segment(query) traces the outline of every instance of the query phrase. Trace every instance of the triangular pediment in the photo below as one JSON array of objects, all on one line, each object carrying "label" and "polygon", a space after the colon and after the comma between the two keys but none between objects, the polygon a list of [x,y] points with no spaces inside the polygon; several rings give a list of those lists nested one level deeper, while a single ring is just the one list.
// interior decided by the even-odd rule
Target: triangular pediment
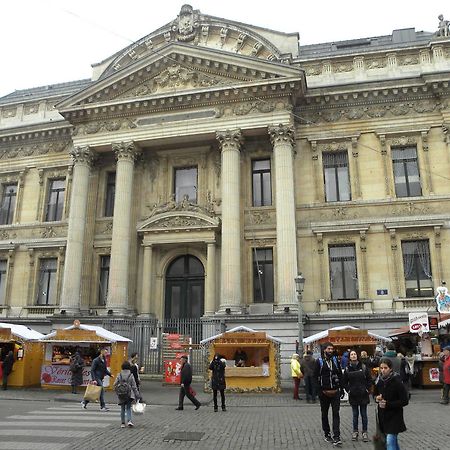
[{"label": "triangular pediment", "polygon": [[213,211],[206,208],[190,202],[186,200],[177,203],[173,201],[160,205],[156,205],[148,218],[142,221],[137,227],[137,232],[141,233],[156,232],[154,233],[173,231],[214,230],[218,230],[220,223],[219,218],[215,215]]},{"label": "triangular pediment", "polygon": [[208,91],[220,92],[225,89],[243,88],[285,81],[296,81],[304,84],[304,74],[300,68],[276,62],[256,60],[245,56],[225,54],[219,50],[204,48],[195,48],[186,44],[172,43],[156,54],[151,54],[135,62],[124,69],[117,72],[104,79],[98,80],[87,88],[66,99],[56,107],[62,112],[71,111],[79,109],[119,105],[130,100],[140,100],[144,101],[162,97],[169,97],[188,93],[193,95]]}]

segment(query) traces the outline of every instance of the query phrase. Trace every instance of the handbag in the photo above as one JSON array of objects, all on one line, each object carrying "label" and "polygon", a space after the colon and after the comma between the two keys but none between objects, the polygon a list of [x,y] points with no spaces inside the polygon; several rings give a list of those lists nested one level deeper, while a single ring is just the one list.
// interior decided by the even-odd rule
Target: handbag
[{"label": "handbag", "polygon": [[99,400],[102,389],[102,386],[100,386],[93,384],[88,384],[84,395],[84,400],[88,401],[95,402]]},{"label": "handbag", "polygon": [[193,396],[194,397],[196,397],[197,394],[195,390],[190,386],[189,386],[188,390],[189,394]]},{"label": "handbag", "polygon": [[386,435],[382,432],[379,421],[378,411],[378,407],[379,406],[375,405],[375,410],[376,426],[375,433],[373,437],[374,447],[375,450],[386,450],[387,446],[386,445]]},{"label": "handbag", "polygon": [[327,397],[331,398],[335,396],[337,396],[336,395],[338,391],[337,389],[332,389],[328,390],[322,390],[322,393]]},{"label": "handbag", "polygon": [[138,401],[132,405],[132,410],[135,414],[140,415],[144,414],[146,408],[146,404],[145,403],[141,403],[138,399]]}]

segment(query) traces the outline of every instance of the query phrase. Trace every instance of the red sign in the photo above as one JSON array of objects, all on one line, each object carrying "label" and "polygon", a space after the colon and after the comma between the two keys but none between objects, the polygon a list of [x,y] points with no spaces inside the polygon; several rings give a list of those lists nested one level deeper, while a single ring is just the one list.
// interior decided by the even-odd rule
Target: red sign
[{"label": "red sign", "polygon": [[179,360],[164,360],[164,379],[165,383],[172,384],[181,384],[181,365]]}]

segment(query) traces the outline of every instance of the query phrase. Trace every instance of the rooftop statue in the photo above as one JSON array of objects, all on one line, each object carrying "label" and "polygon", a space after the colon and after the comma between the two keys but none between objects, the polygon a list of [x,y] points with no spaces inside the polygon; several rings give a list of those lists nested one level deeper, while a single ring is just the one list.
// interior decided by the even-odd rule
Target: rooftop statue
[{"label": "rooftop statue", "polygon": [[438,16],[439,21],[438,30],[436,33],[437,36],[442,37],[446,37],[450,36],[450,21],[444,19],[443,15],[442,14]]}]

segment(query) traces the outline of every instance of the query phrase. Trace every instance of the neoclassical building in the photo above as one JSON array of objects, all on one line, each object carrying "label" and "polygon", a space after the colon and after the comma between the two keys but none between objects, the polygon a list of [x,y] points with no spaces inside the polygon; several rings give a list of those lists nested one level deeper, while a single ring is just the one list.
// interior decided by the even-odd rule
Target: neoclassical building
[{"label": "neoclassical building", "polygon": [[434,291],[443,279],[450,280],[450,39],[446,30],[419,33],[412,28],[393,31],[392,35],[300,46],[298,34],[275,31],[206,15],[186,4],[173,21],[93,66],[92,78],[13,92],[0,99],[0,320],[53,326],[62,317],[95,320],[104,317],[202,318],[219,316],[231,324],[247,324],[293,343],[297,335],[297,298],[294,279],[300,271],[306,279],[303,300],[305,335],[336,325],[349,323],[382,333],[406,323],[408,311],[433,310]]}]

